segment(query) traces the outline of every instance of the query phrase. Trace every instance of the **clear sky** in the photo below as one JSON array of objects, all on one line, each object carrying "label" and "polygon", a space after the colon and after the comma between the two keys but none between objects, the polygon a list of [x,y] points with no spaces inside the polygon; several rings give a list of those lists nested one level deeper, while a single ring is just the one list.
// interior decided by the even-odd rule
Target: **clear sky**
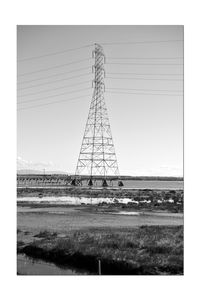
[{"label": "clear sky", "polygon": [[[92,94],[92,65],[94,61],[92,57],[93,44],[97,42],[102,44],[106,57],[106,77],[105,82],[106,88],[105,97],[120,171],[121,175],[138,175],[183,176],[183,41],[183,26],[18,26],[17,34],[18,84],[17,152],[19,169],[58,170],[74,173],[76,166]],[[76,50],[61,52],[65,50],[85,46]]]}]

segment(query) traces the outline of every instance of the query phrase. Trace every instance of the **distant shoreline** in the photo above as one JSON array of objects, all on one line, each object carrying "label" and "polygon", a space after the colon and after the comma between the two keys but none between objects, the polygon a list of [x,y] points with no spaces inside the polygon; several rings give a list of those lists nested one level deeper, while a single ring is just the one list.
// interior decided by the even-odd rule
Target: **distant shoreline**
[{"label": "distant shoreline", "polygon": [[[129,176],[123,175],[119,177],[117,176],[107,176],[105,177],[109,180],[118,180],[119,178],[122,180],[136,180],[155,181],[183,181],[184,179],[183,177],[163,176]],[[68,178],[68,179],[76,177],[74,176],[76,175],[60,174],[53,174],[55,173],[49,174],[31,173],[25,174],[27,173],[17,173],[17,177],[35,177],[54,178]],[[83,175],[81,176],[80,176],[82,180],[86,180],[90,178],[91,177],[87,175]],[[100,180],[104,178],[103,176],[93,176],[92,178],[96,180]]]}]

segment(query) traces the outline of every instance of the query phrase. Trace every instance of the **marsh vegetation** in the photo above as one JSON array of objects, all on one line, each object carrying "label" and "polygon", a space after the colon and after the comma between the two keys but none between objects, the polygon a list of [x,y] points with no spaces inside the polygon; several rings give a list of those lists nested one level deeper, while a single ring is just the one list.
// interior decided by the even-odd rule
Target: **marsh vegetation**
[{"label": "marsh vegetation", "polygon": [[60,238],[57,234],[50,232],[40,232],[39,236],[42,238],[26,245],[21,244],[18,248],[18,253],[24,253],[30,257],[42,259],[46,261],[53,262],[59,265],[67,265],[71,267],[77,267],[95,274],[97,271],[97,263],[100,259],[102,267],[102,274],[107,275],[136,275],[183,274],[183,226],[142,226],[135,228],[116,228],[111,230],[110,228],[94,228],[86,230],[77,230],[68,232],[64,237]]}]

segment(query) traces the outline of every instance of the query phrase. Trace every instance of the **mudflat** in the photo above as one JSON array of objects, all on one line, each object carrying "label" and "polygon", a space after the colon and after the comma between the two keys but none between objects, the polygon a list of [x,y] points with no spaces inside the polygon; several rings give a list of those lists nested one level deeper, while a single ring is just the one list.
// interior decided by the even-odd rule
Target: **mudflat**
[{"label": "mudflat", "polygon": [[65,206],[41,207],[36,208],[27,203],[27,207],[22,207],[18,206],[17,211],[17,223],[18,229],[21,229],[33,232],[44,230],[48,230],[60,232],[67,232],[68,230],[89,228],[96,227],[102,228],[105,227],[135,227],[145,225],[158,225],[173,226],[183,225],[183,213],[173,213],[162,211],[163,212],[153,211],[140,211],[135,215],[124,215],[118,214],[119,210],[112,210],[100,209],[96,206],[85,207],[79,206]]}]

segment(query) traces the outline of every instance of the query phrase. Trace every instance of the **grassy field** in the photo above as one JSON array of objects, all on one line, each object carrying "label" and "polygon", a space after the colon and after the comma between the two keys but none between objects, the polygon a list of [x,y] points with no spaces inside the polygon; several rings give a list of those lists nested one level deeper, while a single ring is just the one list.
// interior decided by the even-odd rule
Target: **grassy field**
[{"label": "grassy field", "polygon": [[[18,252],[23,253],[35,258],[39,258],[48,261],[53,262],[59,265],[66,265],[81,268],[89,271],[96,275],[98,260],[101,260],[102,274],[107,275],[168,275],[183,274],[183,226],[142,226],[133,228],[123,228],[119,227],[111,228],[90,228],[82,230],[73,230],[66,232],[65,237],[60,237],[58,232],[41,231],[35,235],[33,241],[28,243],[18,239]],[[17,234],[20,235],[20,229]]]}]

